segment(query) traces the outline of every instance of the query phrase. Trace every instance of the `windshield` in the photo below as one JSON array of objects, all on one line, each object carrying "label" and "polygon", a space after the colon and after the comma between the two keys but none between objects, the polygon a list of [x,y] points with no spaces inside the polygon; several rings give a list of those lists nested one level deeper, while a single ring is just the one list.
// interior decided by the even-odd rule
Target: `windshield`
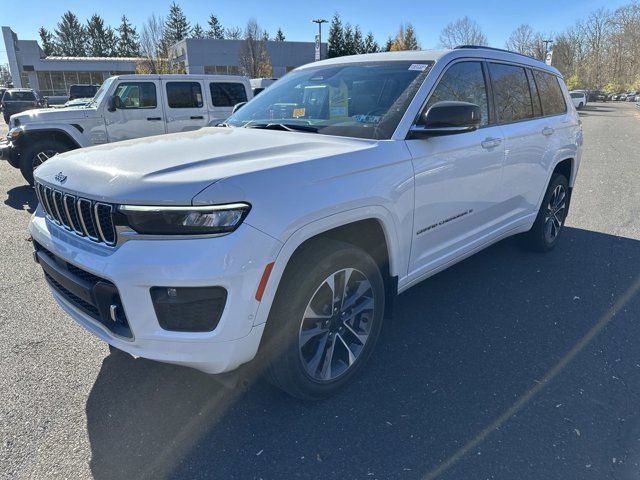
[{"label": "windshield", "polygon": [[7,91],[2,99],[5,101],[29,101],[31,102],[36,100],[34,93],[30,91]]},{"label": "windshield", "polygon": [[111,77],[106,80],[98,90],[93,98],[94,99],[85,106],[90,107],[99,105],[105,96],[107,91],[108,91],[110,86],[113,82],[115,77]]},{"label": "windshield", "polygon": [[407,108],[434,62],[387,61],[355,63],[306,68],[289,74],[264,91],[226,121],[227,125],[253,127],[280,124],[290,126],[308,126],[306,130],[328,135],[389,140]]}]

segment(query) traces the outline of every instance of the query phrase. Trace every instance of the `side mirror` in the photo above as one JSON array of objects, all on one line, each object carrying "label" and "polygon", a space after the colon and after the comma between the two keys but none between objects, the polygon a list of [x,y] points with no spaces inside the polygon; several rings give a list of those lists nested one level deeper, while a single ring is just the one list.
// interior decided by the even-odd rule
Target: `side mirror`
[{"label": "side mirror", "polygon": [[481,121],[481,112],[479,106],[468,102],[448,101],[442,101],[434,104],[420,117],[420,121],[410,129],[410,138],[427,138],[433,136],[439,136],[463,133],[473,131],[479,128]]},{"label": "side mirror", "polygon": [[248,103],[246,102],[242,102],[235,104],[232,110],[232,114],[236,113],[236,111],[237,111],[245,105]]},{"label": "side mirror", "polygon": [[107,110],[110,112],[114,112],[115,110],[124,108],[124,106],[120,97],[116,95],[112,95],[108,100]]}]

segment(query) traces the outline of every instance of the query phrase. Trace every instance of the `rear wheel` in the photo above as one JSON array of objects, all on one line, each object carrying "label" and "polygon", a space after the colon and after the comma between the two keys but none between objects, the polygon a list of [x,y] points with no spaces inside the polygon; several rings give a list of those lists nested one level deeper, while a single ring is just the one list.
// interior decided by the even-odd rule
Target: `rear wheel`
[{"label": "rear wheel", "polygon": [[268,377],[271,382],[293,396],[304,399],[317,399],[329,396],[349,382],[361,370],[374,347],[382,325],[384,306],[384,285],[381,273],[375,261],[363,250],[346,243],[327,240],[306,248],[297,255],[282,281],[265,332],[265,346],[268,357]]},{"label": "rear wheel", "polygon": [[544,252],[552,250],[555,246],[561,233],[566,217],[569,199],[569,192],[568,181],[564,175],[554,173],[551,179],[532,229],[524,235],[525,240],[528,247],[536,251]]},{"label": "rear wheel", "polygon": [[44,162],[55,155],[69,150],[69,147],[64,143],[54,140],[40,140],[42,141],[37,141],[32,145],[30,145],[22,151],[19,165],[22,175],[29,184],[33,185],[33,171]]},{"label": "rear wheel", "polygon": [[4,121],[7,125],[9,125],[10,119],[10,115],[5,114],[3,115]]},{"label": "rear wheel", "polygon": [[580,102],[577,108],[579,110],[583,108],[584,104],[581,102]]}]

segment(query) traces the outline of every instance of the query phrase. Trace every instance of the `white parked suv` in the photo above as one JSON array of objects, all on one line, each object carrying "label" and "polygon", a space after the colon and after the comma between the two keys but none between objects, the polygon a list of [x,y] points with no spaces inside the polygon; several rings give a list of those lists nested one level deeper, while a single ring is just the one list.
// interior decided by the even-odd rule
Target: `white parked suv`
[{"label": "white parked suv", "polygon": [[570,94],[571,99],[574,106],[577,110],[583,109],[587,102],[587,98],[586,94],[582,91],[571,91]]},{"label": "white parked suv", "polygon": [[233,107],[253,97],[248,77],[219,75],[121,75],[111,77],[104,82],[90,103],[76,108],[33,110],[11,116],[8,136],[9,144],[0,150],[0,156],[20,170],[27,181],[33,184],[33,169],[55,154],[83,147],[167,133],[189,131],[225,120],[232,112]]},{"label": "white parked suv", "polygon": [[213,374],[231,371],[258,356],[254,365],[264,367],[272,382],[299,398],[318,398],[332,393],[364,368],[396,295],[453,264],[508,236],[521,233],[526,244],[538,251],[552,250],[560,238],[580,161],[583,139],[578,115],[558,71],[529,57],[489,48],[463,47],[448,51],[413,51],[371,54],[325,60],[297,68],[238,110],[222,126],[77,150],[56,156],[35,170],[36,190],[40,203],[30,224],[35,253],[56,300],[78,323],[116,349],[141,357],[192,367]]}]

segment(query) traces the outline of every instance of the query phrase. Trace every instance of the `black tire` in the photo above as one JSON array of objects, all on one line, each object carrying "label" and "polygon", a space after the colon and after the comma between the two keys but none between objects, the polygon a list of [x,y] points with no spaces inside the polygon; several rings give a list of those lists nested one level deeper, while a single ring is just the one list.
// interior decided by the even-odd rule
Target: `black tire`
[{"label": "black tire", "polygon": [[21,152],[19,166],[21,172],[26,181],[31,185],[33,185],[33,170],[42,163],[40,153],[45,153],[49,158],[53,154],[61,153],[69,150],[69,147],[63,143],[52,139],[50,140],[43,140],[34,142],[33,144],[28,146]]},{"label": "black tire", "polygon": [[9,125],[10,119],[10,115],[4,114],[3,113],[3,118],[5,123],[8,125]]},{"label": "black tire", "polygon": [[579,110],[581,110],[584,106],[585,105],[581,102],[580,102],[577,108]]},{"label": "black tire", "polygon": [[[535,221],[531,230],[524,235],[525,244],[529,249],[540,252],[547,252],[553,249],[557,243],[562,231],[569,205],[570,195],[567,178],[563,175],[558,173],[554,173],[546,191]],[[558,189],[563,196],[560,200],[553,194]],[[550,215],[555,210],[556,216]],[[552,205],[559,200],[559,202],[556,206]],[[553,222],[553,226],[550,226],[549,222]],[[555,229],[555,234],[551,234]]]},{"label": "black tire", "polygon": [[[267,379],[273,384],[296,398],[307,400],[317,400],[331,395],[351,381],[362,369],[371,353],[379,336],[383,321],[385,299],[383,277],[374,259],[363,250],[350,244],[332,240],[319,240],[297,252],[281,281],[267,324],[263,349],[267,364]],[[334,277],[335,283],[333,291],[340,291],[340,299],[333,298],[332,305],[345,305],[344,311],[332,309],[329,301],[324,305],[332,315],[332,319],[305,317],[312,302],[322,297],[330,298],[329,284],[324,281]],[[300,346],[303,332],[319,329],[325,327],[327,333],[318,334]],[[313,376],[310,369],[319,376],[335,374],[335,378],[321,379]],[[342,300],[343,285],[347,276],[346,303]],[[365,303],[373,309],[352,313],[355,309],[359,311]],[[315,303],[314,311],[320,309],[323,303]],[[305,354],[311,357],[309,363],[304,359]],[[316,369],[312,367],[316,358],[318,363]],[[360,296],[360,290],[366,292]]]}]

